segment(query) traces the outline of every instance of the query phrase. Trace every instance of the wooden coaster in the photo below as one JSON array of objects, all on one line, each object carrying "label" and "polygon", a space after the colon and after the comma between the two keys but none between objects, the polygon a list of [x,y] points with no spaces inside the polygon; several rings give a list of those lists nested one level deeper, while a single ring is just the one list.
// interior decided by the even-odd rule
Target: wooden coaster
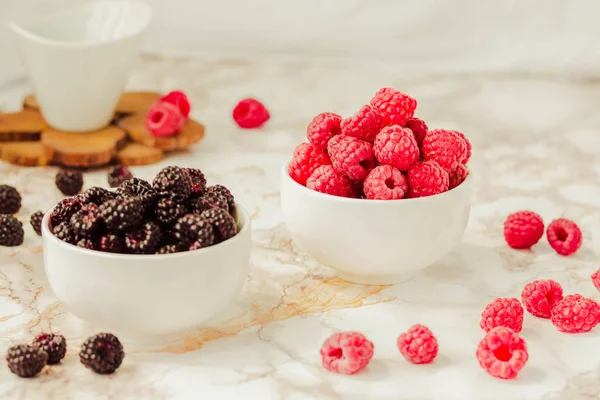
[{"label": "wooden coaster", "polygon": [[11,113],[0,113],[0,141],[21,141],[38,140],[40,132],[48,127],[42,116],[38,111],[28,110]]},{"label": "wooden coaster", "polygon": [[49,164],[52,159],[52,150],[42,145],[41,142],[9,142],[3,143],[0,149],[0,153],[2,160],[14,164],[25,166],[44,166]]},{"label": "wooden coaster", "polygon": [[38,110],[39,110],[39,105],[37,101],[37,99],[34,94],[29,94],[24,98],[23,103],[23,109]]},{"label": "wooden coaster", "polygon": [[203,125],[191,119],[188,119],[179,133],[173,136],[167,137],[155,137],[149,133],[145,126],[145,114],[135,114],[119,121],[119,126],[123,128],[129,135],[132,140],[143,145],[169,151],[186,149],[195,143],[199,142],[203,139],[205,130]]},{"label": "wooden coaster", "polygon": [[121,164],[127,166],[137,166],[153,164],[159,161],[163,158],[163,151],[159,149],[142,145],[137,143],[129,143],[117,153],[117,161]]},{"label": "wooden coaster", "polygon": [[42,132],[41,141],[44,146],[53,150],[53,162],[64,166],[75,167],[88,167],[105,165],[111,161],[116,155],[117,151],[125,145],[126,141],[126,135],[124,131],[118,127],[114,126],[109,127],[93,132],[84,132],[80,133],[64,132],[51,129]]},{"label": "wooden coaster", "polygon": [[151,92],[145,92],[141,91],[139,92],[127,92],[123,93],[116,107],[116,112],[121,114],[140,113],[145,113],[151,105],[161,97],[161,93]]}]

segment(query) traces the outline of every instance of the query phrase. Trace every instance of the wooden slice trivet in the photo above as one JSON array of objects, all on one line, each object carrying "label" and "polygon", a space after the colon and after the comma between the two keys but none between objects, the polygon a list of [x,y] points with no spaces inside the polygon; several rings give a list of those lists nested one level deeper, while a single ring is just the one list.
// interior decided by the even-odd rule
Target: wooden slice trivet
[{"label": "wooden slice trivet", "polygon": [[115,157],[118,150],[126,144],[126,135],[124,131],[118,127],[114,126],[109,127],[93,132],[84,132],[80,133],[64,132],[51,129],[42,132],[41,139],[43,145],[53,150],[53,162],[64,166],[73,167],[88,167],[104,165],[108,163]]},{"label": "wooden slice trivet", "polygon": [[52,159],[52,150],[42,145],[42,142],[6,142],[8,143],[3,143],[0,149],[0,153],[2,160],[13,164],[25,166],[44,166],[49,164]]},{"label": "wooden slice trivet", "polygon": [[116,107],[116,112],[121,114],[140,113],[145,113],[151,105],[161,97],[161,93],[139,91],[141,92],[127,92],[123,93]]},{"label": "wooden slice trivet", "polygon": [[145,126],[145,114],[134,114],[119,121],[119,125],[126,131],[132,140],[143,145],[169,151],[186,149],[195,143],[199,142],[203,139],[205,130],[203,125],[191,119],[188,119],[179,133],[173,136],[167,137],[155,137],[149,133]]},{"label": "wooden slice trivet", "polygon": [[23,101],[23,109],[28,110],[26,109],[33,110],[39,110],[39,103],[38,105],[37,99],[34,94],[30,94],[26,96],[25,97]]},{"label": "wooden slice trivet", "polygon": [[42,116],[38,111],[28,110],[11,113],[0,113],[0,141],[20,141],[39,140],[40,132],[47,128],[48,126]]},{"label": "wooden slice trivet", "polygon": [[163,151],[159,149],[142,145],[137,143],[129,143],[117,153],[117,161],[121,164],[127,166],[137,166],[153,164],[159,161],[163,158]]}]

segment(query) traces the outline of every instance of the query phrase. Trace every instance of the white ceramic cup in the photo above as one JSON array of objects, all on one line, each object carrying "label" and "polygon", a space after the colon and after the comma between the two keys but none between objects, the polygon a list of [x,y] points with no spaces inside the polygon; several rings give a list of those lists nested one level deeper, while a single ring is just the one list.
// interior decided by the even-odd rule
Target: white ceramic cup
[{"label": "white ceramic cup", "polygon": [[351,282],[366,284],[392,284],[404,281],[413,273],[434,264],[454,249],[459,243],[466,227],[470,213],[471,175],[456,188],[441,194],[428,197],[385,201],[343,198],[324,194],[311,190],[297,183],[289,176],[286,162],[281,172],[281,206],[286,225],[296,245],[315,260],[336,270],[340,277]]},{"label": "white ceramic cup", "polygon": [[90,131],[100,129],[109,123],[137,56],[143,35],[150,23],[152,12],[148,5],[139,1],[98,0],[73,2],[68,6],[49,12],[46,8],[34,9],[15,17],[9,24],[17,37],[19,49],[43,115],[47,122],[56,129],[68,131]]},{"label": "white ceramic cup", "polygon": [[237,218],[240,230],[237,235],[221,243],[199,250],[163,255],[140,255],[114,254],[84,249],[60,240],[50,232],[50,211],[44,216],[42,227],[45,271],[51,288],[55,295],[73,314],[96,328],[115,333],[129,343],[149,344],[172,340],[181,337],[188,330],[199,326],[230,305],[238,295],[247,277],[251,245],[251,223],[249,215],[241,206],[237,205]]}]

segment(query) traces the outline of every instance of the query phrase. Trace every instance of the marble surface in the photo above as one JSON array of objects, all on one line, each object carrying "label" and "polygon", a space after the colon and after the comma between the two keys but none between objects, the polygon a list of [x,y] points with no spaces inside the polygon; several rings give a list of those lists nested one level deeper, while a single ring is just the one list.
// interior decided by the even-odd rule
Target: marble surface
[{"label": "marble surface", "polygon": [[[495,297],[518,296],[524,284],[539,277],[557,279],[567,292],[579,292],[600,300],[588,277],[598,266],[600,239],[592,233],[600,228],[600,167],[597,151],[600,145],[600,118],[596,110],[600,95],[599,81],[538,74],[422,75],[400,74],[390,67],[364,68],[346,65],[314,65],[311,61],[282,63],[229,60],[168,60],[147,56],[131,77],[130,88],[165,90],[182,87],[193,99],[193,115],[207,125],[207,139],[190,151],[173,156],[159,165],[134,169],[134,174],[148,179],[167,163],[200,167],[212,182],[227,184],[252,214],[254,227],[250,276],[235,306],[183,340],[150,348],[129,347],[122,368],[113,376],[99,376],[83,368],[77,359],[78,346],[95,329],[70,315],[54,297],[44,277],[41,242],[27,223],[30,212],[48,209],[62,197],[53,186],[54,168],[20,168],[0,163],[0,181],[16,186],[24,196],[24,205],[18,217],[26,223],[26,241],[20,248],[0,248],[0,351],[45,329],[65,334],[70,348],[63,364],[46,368],[39,377],[27,380],[11,375],[5,366],[0,366],[0,399],[217,399],[235,395],[248,399],[440,399],[540,399],[597,400],[600,390],[600,328],[587,334],[571,336],[557,332],[549,321],[526,316],[522,334],[529,346],[530,360],[516,381],[497,381],[480,369],[474,354],[480,338],[479,313]],[[305,257],[292,244],[280,217],[278,186],[279,172],[297,142],[303,139],[306,123],[318,112],[329,110],[348,115],[365,103],[379,87],[390,85],[405,91],[419,99],[418,115],[434,127],[457,128],[468,134],[475,148],[472,163],[474,182],[472,216],[460,247],[440,262],[396,286],[360,286],[340,280],[329,269]],[[546,222],[561,215],[578,221],[584,233],[583,248],[573,257],[559,257],[543,239],[532,251],[514,251],[503,244],[502,223],[508,213],[525,207],[538,211]],[[325,337],[338,330],[359,330],[375,342],[375,356],[365,373],[353,377],[339,376],[321,368],[318,349]],[[441,353],[433,365],[413,366],[401,357],[394,344],[399,333],[418,321],[429,326],[439,339]],[[239,131],[230,119],[230,111],[239,98],[250,95],[262,99],[272,112],[271,122],[261,131]],[[17,80],[0,91],[0,108],[16,108],[29,88]],[[106,170],[86,172],[84,186],[105,185]]]}]

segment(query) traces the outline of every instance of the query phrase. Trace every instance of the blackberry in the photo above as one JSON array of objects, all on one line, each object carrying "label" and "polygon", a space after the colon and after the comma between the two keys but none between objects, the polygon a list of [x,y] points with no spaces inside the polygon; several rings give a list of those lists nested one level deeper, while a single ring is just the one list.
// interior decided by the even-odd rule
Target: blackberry
[{"label": "blackberry", "polygon": [[157,200],[157,195],[149,182],[139,178],[133,178],[124,182],[116,189],[116,192],[119,197],[130,197],[137,198],[140,200],[145,211],[149,212],[153,210]]},{"label": "blackberry", "polygon": [[6,361],[11,372],[21,377],[32,377],[38,374],[44,367],[48,359],[47,353],[41,347],[25,344],[22,344],[9,347],[6,357]]},{"label": "blackberry", "polygon": [[163,197],[170,197],[177,201],[184,201],[188,199],[192,190],[192,181],[187,171],[182,168],[174,166],[169,166],[162,169],[156,176],[153,181],[152,186],[157,193]]},{"label": "blackberry", "polygon": [[227,211],[231,214],[233,214],[235,210],[235,199],[233,195],[229,189],[222,185],[218,185],[211,186],[206,189],[206,193],[217,193],[226,199],[228,207]]},{"label": "blackberry", "polygon": [[116,198],[116,193],[110,191],[101,187],[94,186],[94,187],[88,189],[81,194],[77,196],[79,200],[83,205],[87,204],[92,203],[98,206],[109,200]]},{"label": "blackberry", "polygon": [[67,346],[65,337],[61,335],[55,334],[42,333],[37,336],[33,339],[32,345],[39,347],[46,352],[48,357],[47,364],[57,364],[65,357],[66,353]]},{"label": "blackberry", "polygon": [[54,208],[52,212],[51,218],[52,226],[56,226],[62,222],[69,222],[71,217],[75,212],[79,211],[82,205],[78,199],[74,197],[66,198],[60,201]]},{"label": "blackberry", "polygon": [[185,168],[186,172],[187,172],[191,179],[192,185],[192,189],[191,191],[192,195],[201,195],[206,188],[207,181],[202,171],[198,169],[190,168]]},{"label": "blackberry", "polygon": [[119,187],[123,182],[133,179],[133,176],[128,167],[120,165],[116,165],[111,168],[108,172],[108,183],[111,188]]},{"label": "blackberry", "polygon": [[121,253],[123,250],[123,246],[121,238],[117,235],[109,233],[100,237],[98,244],[98,249],[101,251],[113,253]]},{"label": "blackberry", "polygon": [[99,214],[99,207],[94,203],[89,203],[82,206],[80,210],[75,213],[71,216],[70,223],[73,230],[76,235],[82,237],[89,237],[97,231],[100,226],[101,220]]},{"label": "blackberry", "polygon": [[63,194],[68,196],[72,196],[78,193],[81,189],[83,185],[83,176],[81,172],[76,170],[62,169],[56,174],[55,182],[57,187]]},{"label": "blackberry", "polygon": [[129,198],[117,198],[106,202],[99,207],[100,216],[104,222],[105,226],[110,230],[121,230],[119,231],[128,230],[134,228],[141,222],[143,215],[143,208],[140,199],[128,197]]},{"label": "blackberry", "polygon": [[140,229],[126,234],[124,239],[125,247],[130,253],[139,254],[150,254],[154,252],[160,243],[161,233],[159,226],[152,222],[147,222]]},{"label": "blackberry", "polygon": [[229,239],[237,234],[237,224],[234,218],[225,210],[220,208],[213,208],[203,212],[201,216],[208,220],[214,229],[216,238],[220,242]]},{"label": "blackberry", "polygon": [[170,254],[179,252],[179,249],[177,245],[173,244],[167,244],[162,246],[156,251],[155,255],[156,254]]},{"label": "blackberry", "polygon": [[6,185],[0,185],[0,214],[15,214],[20,210],[21,206],[21,197],[18,191],[14,187]]},{"label": "blackberry", "polygon": [[42,235],[41,231],[42,227],[42,221],[44,216],[44,212],[38,211],[31,215],[30,219],[30,223],[36,233],[40,236]]},{"label": "blackberry", "polygon": [[91,250],[95,250],[95,245],[93,241],[89,238],[84,238],[86,237],[79,239],[76,244],[79,247]]},{"label": "blackberry", "polygon": [[111,374],[120,366],[125,356],[124,350],[122,345],[117,337],[109,333],[100,333],[90,337],[83,343],[79,354],[81,364],[99,374]]},{"label": "blackberry", "polygon": [[195,213],[201,213],[206,210],[216,207],[221,208],[227,211],[229,209],[226,198],[219,194],[215,192],[210,192],[206,191],[202,197],[195,198],[189,199],[189,206],[191,210]]},{"label": "blackberry", "polygon": [[215,240],[215,234],[211,225],[210,221],[206,218],[199,214],[187,214],[179,219],[174,226],[175,234],[180,243],[186,243],[199,242],[200,247],[206,247],[212,245]]},{"label": "blackberry", "polygon": [[159,199],[155,212],[157,221],[163,224],[170,224],[187,213],[187,209],[186,206],[167,197]]},{"label": "blackberry", "polygon": [[0,215],[0,246],[7,246],[9,247],[18,246],[22,244],[24,240],[24,232],[23,227],[21,222],[11,215]]},{"label": "blackberry", "polygon": [[60,224],[54,227],[53,232],[58,239],[68,243],[74,244],[76,240],[75,234],[71,226],[68,222],[61,222]]}]

